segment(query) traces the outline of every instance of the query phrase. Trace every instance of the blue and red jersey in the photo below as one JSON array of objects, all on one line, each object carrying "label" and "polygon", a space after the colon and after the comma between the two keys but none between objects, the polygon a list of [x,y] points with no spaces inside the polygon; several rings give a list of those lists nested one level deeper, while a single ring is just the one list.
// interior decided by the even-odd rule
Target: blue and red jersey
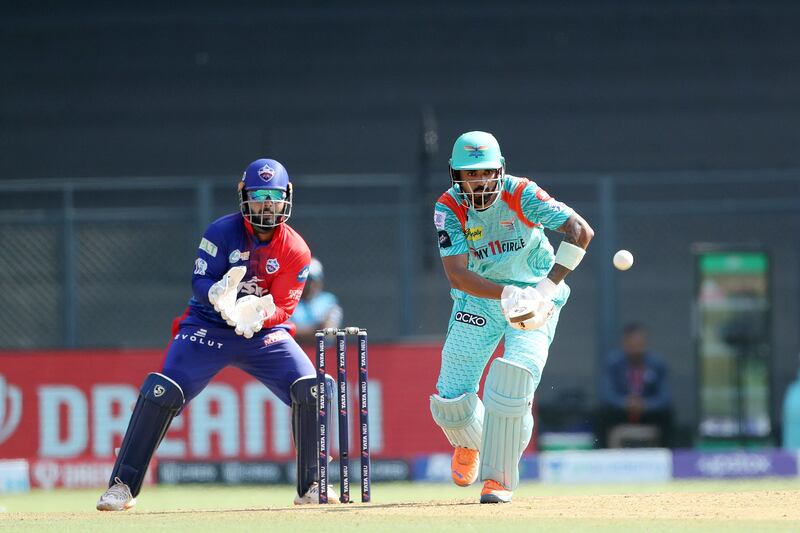
[{"label": "blue and red jersey", "polygon": [[271,239],[266,242],[259,242],[251,226],[239,213],[232,213],[213,222],[205,232],[199,245],[192,281],[193,294],[186,314],[181,323],[213,327],[229,327],[208,301],[208,292],[211,286],[222,278],[232,266],[247,266],[247,271],[238,289],[238,297],[249,295],[261,296],[271,294],[276,307],[275,313],[264,321],[264,329],[282,324],[291,316],[299,301],[308,275],[311,255],[308,245],[296,231],[284,223],[276,227]]}]

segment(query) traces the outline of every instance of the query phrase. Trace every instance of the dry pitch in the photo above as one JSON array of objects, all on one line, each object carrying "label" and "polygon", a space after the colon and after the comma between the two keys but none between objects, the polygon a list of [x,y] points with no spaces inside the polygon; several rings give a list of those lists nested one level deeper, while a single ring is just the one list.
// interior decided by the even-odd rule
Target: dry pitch
[{"label": "dry pitch", "polygon": [[375,485],[373,503],[298,508],[290,506],[293,491],[291,487],[236,487],[204,486],[145,488],[135,509],[124,513],[100,513],[92,510],[99,491],[36,491],[23,495],[0,495],[0,531],[56,531],[64,533],[90,531],[268,531],[287,532],[316,530],[327,532],[360,529],[366,531],[497,531],[681,531],[800,531],[800,480],[777,480],[706,482],[675,482],[663,485],[587,486],[562,486],[526,483],[516,492],[514,503],[503,505],[481,505],[477,503],[479,486],[462,489],[450,485],[396,483]]}]

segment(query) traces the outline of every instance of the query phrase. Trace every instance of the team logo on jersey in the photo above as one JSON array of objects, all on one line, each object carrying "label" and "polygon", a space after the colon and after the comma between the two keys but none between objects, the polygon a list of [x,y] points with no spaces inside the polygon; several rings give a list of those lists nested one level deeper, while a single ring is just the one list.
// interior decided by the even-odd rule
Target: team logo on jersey
[{"label": "team logo on jersey", "polygon": [[474,241],[482,239],[484,235],[483,228],[482,226],[476,226],[478,227],[466,228],[465,235],[468,240]]},{"label": "team logo on jersey", "polygon": [[484,152],[488,147],[483,145],[479,146],[469,145],[465,145],[464,148],[467,152],[470,152],[468,157],[481,158],[485,156]]},{"label": "team logo on jersey", "polygon": [[198,257],[195,261],[195,265],[194,274],[203,276],[206,274],[207,266],[208,266],[206,261]]},{"label": "team logo on jersey", "polygon": [[241,254],[240,250],[237,249],[230,253],[229,258],[229,263],[235,263],[241,260]]},{"label": "team logo on jersey", "polygon": [[310,265],[305,265],[298,274],[297,279],[298,282],[302,282],[307,280],[309,273],[310,269]]},{"label": "team logo on jersey", "polygon": [[434,216],[434,223],[436,228],[442,231],[445,227],[446,214],[441,211],[435,211]]},{"label": "team logo on jersey", "polygon": [[267,164],[266,164],[257,171],[258,175],[263,181],[268,182],[273,178],[275,174],[275,170]]},{"label": "team logo on jersey", "polygon": [[507,230],[511,231],[515,228],[513,220],[502,220],[504,221],[500,221],[500,225]]},{"label": "team logo on jersey", "polygon": [[280,266],[278,260],[274,258],[271,258],[266,261],[265,268],[267,274],[274,274],[279,270]]},{"label": "team logo on jersey", "polygon": [[481,327],[485,326],[486,322],[485,317],[478,315],[460,311],[456,313],[454,319],[459,322],[474,326]]}]

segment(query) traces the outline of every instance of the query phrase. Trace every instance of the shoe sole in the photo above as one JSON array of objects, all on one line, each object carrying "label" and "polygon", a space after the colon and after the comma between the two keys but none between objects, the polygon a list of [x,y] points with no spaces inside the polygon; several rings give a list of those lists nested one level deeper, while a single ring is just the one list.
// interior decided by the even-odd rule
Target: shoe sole
[{"label": "shoe sole", "polygon": [[115,508],[109,505],[101,505],[99,502],[96,507],[97,511],[112,512],[118,512],[128,510],[136,505],[137,500],[138,499],[134,498],[128,502],[120,509]]},{"label": "shoe sole", "polygon": [[492,503],[510,503],[511,499],[504,499],[494,494],[482,494],[480,500],[481,504],[487,503],[491,504]]},{"label": "shoe sole", "polygon": [[455,477],[457,476],[452,475],[451,477],[455,485],[462,487],[467,487],[473,484],[477,479],[477,474],[473,479],[469,480],[462,479]]}]

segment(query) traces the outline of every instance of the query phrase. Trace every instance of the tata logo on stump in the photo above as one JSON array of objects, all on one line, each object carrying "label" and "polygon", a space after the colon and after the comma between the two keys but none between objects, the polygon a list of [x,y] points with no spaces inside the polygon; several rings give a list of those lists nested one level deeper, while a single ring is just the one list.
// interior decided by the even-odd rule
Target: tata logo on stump
[{"label": "tata logo on stump", "polygon": [[479,327],[483,327],[486,323],[486,319],[481,316],[459,311],[455,315],[455,320],[466,324],[473,325]]}]

